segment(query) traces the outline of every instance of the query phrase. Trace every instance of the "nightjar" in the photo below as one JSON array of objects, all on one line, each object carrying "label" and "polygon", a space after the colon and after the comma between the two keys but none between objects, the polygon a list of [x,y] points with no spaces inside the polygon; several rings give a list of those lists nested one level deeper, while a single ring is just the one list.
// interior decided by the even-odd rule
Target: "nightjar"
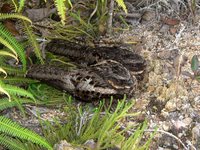
[{"label": "nightjar", "polygon": [[79,69],[68,71],[62,69],[57,67],[46,65],[37,65],[33,66],[29,69],[27,73],[27,77],[36,79],[51,85],[58,88],[66,91],[73,96],[81,100],[85,101],[98,100],[104,98],[109,98],[112,96],[122,99],[124,95],[130,96],[134,91],[137,83],[137,79],[130,74],[130,73],[123,65],[116,61],[112,60],[104,60],[100,62],[83,69]]},{"label": "nightjar", "polygon": [[46,49],[47,50],[56,54],[66,56],[76,63],[79,66],[87,66],[92,65],[99,62],[103,60],[109,60],[109,59],[117,61],[126,67],[131,73],[134,77],[135,75],[138,80],[142,80],[145,71],[146,65],[146,60],[141,56],[140,55],[126,49],[118,47],[97,47],[93,48],[75,43],[66,41],[64,40],[52,40],[51,42],[47,44]]},{"label": "nightjar", "polygon": [[109,98],[112,96],[122,99],[125,96],[123,95],[132,96],[137,86],[139,80],[143,80],[143,76],[146,66],[146,62],[143,57],[128,50],[117,47],[99,47],[93,48],[85,46],[75,43],[62,40],[53,40],[47,44],[46,49],[47,50],[56,54],[67,56],[69,58],[78,65],[78,69],[70,70],[65,70],[58,67],[54,67],[49,65],[35,65],[30,68],[27,73],[27,77],[39,80],[46,83],[58,88],[66,91],[75,97],[79,99],[84,101],[97,100],[104,98]]}]

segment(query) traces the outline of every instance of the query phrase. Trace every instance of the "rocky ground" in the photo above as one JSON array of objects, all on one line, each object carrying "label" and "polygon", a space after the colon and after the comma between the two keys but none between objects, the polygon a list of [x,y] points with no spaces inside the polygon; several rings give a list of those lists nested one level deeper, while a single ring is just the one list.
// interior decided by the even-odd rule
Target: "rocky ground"
[{"label": "rocky ground", "polygon": [[142,116],[147,118],[151,129],[152,128],[158,125],[159,130],[154,139],[151,149],[157,149],[161,150],[166,149],[200,149],[200,113],[199,109],[200,105],[200,100],[199,93],[200,85],[198,81],[194,79],[194,73],[191,68],[191,60],[194,55],[199,56],[200,41],[199,16],[197,16],[196,21],[193,25],[187,21],[171,18],[166,18],[160,21],[152,20],[147,23],[142,23],[137,26],[134,26],[132,31],[128,34],[134,37],[137,36],[143,38],[141,46],[138,50],[148,61],[148,67],[147,71],[148,75],[148,81],[144,83],[145,88],[143,91],[139,91],[136,104],[133,111],[142,111]]}]

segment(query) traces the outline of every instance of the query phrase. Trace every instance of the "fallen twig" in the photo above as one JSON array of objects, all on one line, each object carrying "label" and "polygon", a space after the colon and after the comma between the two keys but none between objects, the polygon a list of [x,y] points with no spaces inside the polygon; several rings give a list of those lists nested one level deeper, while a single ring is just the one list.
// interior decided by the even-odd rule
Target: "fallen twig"
[{"label": "fallen twig", "polygon": [[140,13],[126,13],[120,12],[122,13],[117,13],[116,12],[115,17],[123,16],[125,17],[136,18],[141,18],[142,16],[142,14]]},{"label": "fallen twig", "polygon": [[109,36],[112,32],[112,22],[113,18],[114,4],[114,0],[110,0],[109,10],[108,15],[107,28],[107,33]]}]

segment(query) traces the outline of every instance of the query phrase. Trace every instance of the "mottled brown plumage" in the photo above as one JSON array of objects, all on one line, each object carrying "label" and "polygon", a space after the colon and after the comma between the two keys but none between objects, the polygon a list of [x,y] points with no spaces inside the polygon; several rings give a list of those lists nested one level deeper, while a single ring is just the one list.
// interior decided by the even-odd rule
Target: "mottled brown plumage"
[{"label": "mottled brown plumage", "polygon": [[136,79],[130,73],[123,65],[113,60],[104,60],[104,61],[88,67],[84,69],[79,69],[68,71],[55,67],[42,65],[33,66],[29,69],[27,73],[27,77],[37,79],[58,88],[64,90],[73,95],[73,96],[85,101],[102,99],[103,98],[110,98],[110,96],[114,96],[116,98],[122,98],[125,94],[128,96],[132,94],[137,83]]},{"label": "mottled brown plumage", "polygon": [[119,47],[100,47],[92,48],[81,45],[76,43],[64,41],[65,40],[52,40],[51,42],[47,44],[46,49],[47,50],[54,53],[65,56],[69,57],[71,60],[75,62],[80,66],[83,64],[88,66],[94,64],[103,60],[113,60],[117,61],[126,67],[131,73],[133,75],[137,77],[137,79],[142,79],[142,74],[143,74],[146,67],[146,62],[143,58],[143,57],[133,52],[126,49],[123,49]]},{"label": "mottled brown plumage", "polygon": [[59,40],[53,40],[46,45],[46,50],[57,54],[66,56],[78,65],[78,69],[65,71],[67,70],[56,67],[43,65],[33,66],[29,69],[27,73],[27,77],[34,78],[49,84],[53,86],[66,91],[79,99],[86,101],[92,100],[96,100],[104,98],[110,98],[110,96],[114,96],[116,98],[123,98],[124,95],[130,96],[133,94],[138,82],[138,80],[142,80],[144,71],[146,66],[146,62],[143,57],[128,50],[117,47],[99,47],[93,48],[81,45],[76,43]]}]

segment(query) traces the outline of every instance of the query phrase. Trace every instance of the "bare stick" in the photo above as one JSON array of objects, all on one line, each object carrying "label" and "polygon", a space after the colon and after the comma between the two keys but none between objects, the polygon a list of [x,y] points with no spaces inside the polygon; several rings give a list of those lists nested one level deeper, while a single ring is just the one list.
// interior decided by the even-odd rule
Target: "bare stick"
[{"label": "bare stick", "polygon": [[123,16],[125,17],[136,18],[141,18],[142,14],[140,13],[135,13],[137,12],[133,13],[117,13],[116,12],[115,17]]},{"label": "bare stick", "polygon": [[109,36],[112,32],[112,22],[113,18],[114,4],[114,0],[110,0],[110,2],[108,14],[107,28],[107,33]]}]

